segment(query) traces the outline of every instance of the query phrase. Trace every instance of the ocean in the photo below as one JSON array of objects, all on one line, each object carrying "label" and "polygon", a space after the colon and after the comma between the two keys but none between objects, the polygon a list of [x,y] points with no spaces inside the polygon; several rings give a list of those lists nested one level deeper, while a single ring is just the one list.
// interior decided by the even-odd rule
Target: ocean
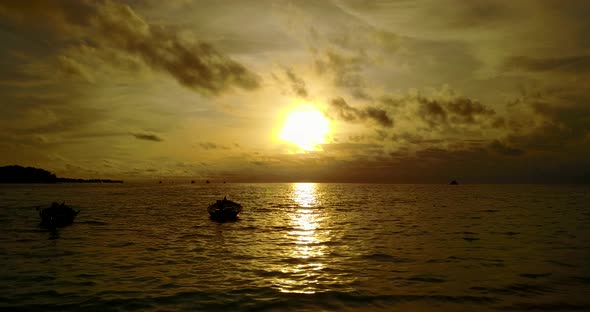
[{"label": "ocean", "polygon": [[[469,185],[291,184],[252,184],[126,183],[113,184],[0,185],[0,308],[7,311],[293,311],[590,311],[590,185]],[[73,225],[56,230],[40,229],[37,207],[49,205],[53,201],[64,201],[81,211]],[[206,207],[224,196],[241,204],[245,207],[238,221],[222,223],[209,220]]]}]

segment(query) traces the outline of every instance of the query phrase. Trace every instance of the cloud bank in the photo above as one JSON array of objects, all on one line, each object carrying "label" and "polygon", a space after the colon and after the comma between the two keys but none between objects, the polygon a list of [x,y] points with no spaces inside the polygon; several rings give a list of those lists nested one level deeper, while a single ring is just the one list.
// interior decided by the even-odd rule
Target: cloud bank
[{"label": "cloud bank", "polygon": [[[217,95],[233,87],[248,89],[255,89],[259,87],[259,77],[244,66],[219,51],[209,43],[197,41],[173,28],[149,23],[127,5],[111,1],[53,1],[29,0],[15,2],[9,1],[0,4],[0,14],[8,17],[20,25],[38,27],[49,25],[65,41],[116,49],[138,57],[147,65],[154,69],[168,74],[184,86],[206,95]],[[83,75],[70,59],[63,59],[71,70]]]},{"label": "cloud bank", "polygon": [[331,109],[335,112],[337,117],[343,120],[351,122],[362,121],[372,121],[381,126],[382,127],[393,127],[394,123],[392,118],[388,114],[385,110],[370,106],[360,109],[350,106],[343,98],[339,97],[331,100],[329,104]]},{"label": "cloud bank", "polygon": [[149,141],[160,142],[164,140],[158,136],[153,134],[135,133],[133,135],[136,139],[143,140],[147,140]]}]

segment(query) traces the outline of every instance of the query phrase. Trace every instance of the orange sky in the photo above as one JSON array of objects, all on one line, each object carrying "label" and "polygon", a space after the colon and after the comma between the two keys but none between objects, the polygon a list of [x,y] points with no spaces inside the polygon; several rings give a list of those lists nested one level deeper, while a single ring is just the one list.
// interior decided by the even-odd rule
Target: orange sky
[{"label": "orange sky", "polygon": [[[0,165],[15,164],[45,168],[61,176],[78,177],[148,178],[181,177],[235,181],[400,182],[444,182],[455,179],[471,182],[589,182],[590,173],[590,36],[589,6],[587,1],[361,1],[355,0],[309,1],[260,0],[252,1],[129,0],[125,1],[36,1],[0,2]],[[316,110],[330,127],[322,133],[313,117],[299,118],[292,131],[298,139],[281,140],[281,129],[300,110]],[[302,142],[315,142],[303,150]]]}]

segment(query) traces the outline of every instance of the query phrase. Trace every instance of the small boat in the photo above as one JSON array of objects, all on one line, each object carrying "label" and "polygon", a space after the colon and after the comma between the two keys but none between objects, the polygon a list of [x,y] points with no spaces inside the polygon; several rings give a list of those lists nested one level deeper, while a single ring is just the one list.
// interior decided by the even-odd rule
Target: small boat
[{"label": "small boat", "polygon": [[236,220],[239,214],[242,210],[242,206],[239,204],[230,200],[227,200],[225,196],[223,200],[218,200],[214,203],[208,206],[208,213],[210,214],[210,218],[214,220],[221,221]]},{"label": "small boat", "polygon": [[44,208],[39,211],[39,214],[41,218],[41,226],[51,228],[65,227],[66,226],[72,224],[75,218],[80,211],[77,211],[72,208],[64,203],[53,202],[49,207]]}]

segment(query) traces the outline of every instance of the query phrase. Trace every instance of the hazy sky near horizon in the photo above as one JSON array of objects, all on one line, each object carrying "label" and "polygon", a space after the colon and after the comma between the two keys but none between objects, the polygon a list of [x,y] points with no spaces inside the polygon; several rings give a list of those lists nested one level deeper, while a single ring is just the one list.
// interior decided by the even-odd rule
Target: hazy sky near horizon
[{"label": "hazy sky near horizon", "polygon": [[[15,164],[45,168],[61,176],[142,178],[181,177],[235,181],[400,182],[443,182],[453,179],[469,182],[569,182],[590,180],[590,6],[589,1],[524,0],[520,1],[400,0],[344,0],[322,1],[252,0],[193,1],[189,0],[63,1],[28,0],[0,2],[0,165]],[[307,152],[279,137],[290,115],[303,108],[318,110],[330,125],[323,142]],[[311,125],[300,125],[300,130],[318,131]]]}]

